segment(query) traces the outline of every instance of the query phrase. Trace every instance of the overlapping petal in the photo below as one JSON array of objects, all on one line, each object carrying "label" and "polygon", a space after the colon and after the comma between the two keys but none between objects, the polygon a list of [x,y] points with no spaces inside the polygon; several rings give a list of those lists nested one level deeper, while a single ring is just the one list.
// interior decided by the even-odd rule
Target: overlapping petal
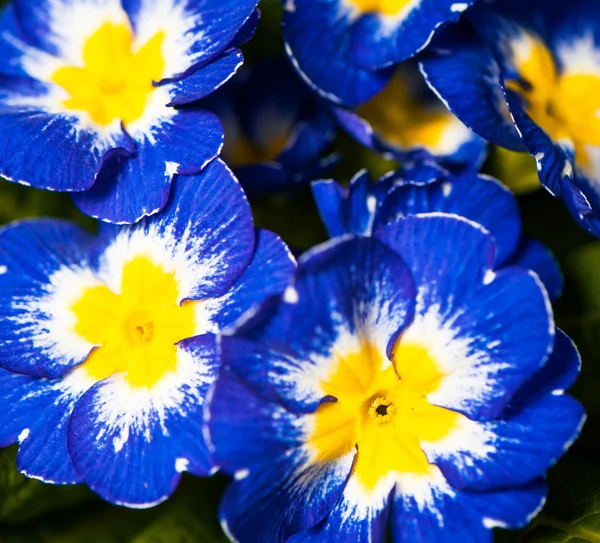
[{"label": "overlapping petal", "polygon": [[240,44],[251,35],[257,20],[254,14],[257,1],[229,2],[173,0],[159,3],[142,0],[89,2],[82,0],[43,1],[34,5],[28,2],[15,2],[3,16],[1,49],[7,55],[0,66],[0,126],[12,134],[0,144],[0,172],[9,180],[50,190],[82,192],[74,197],[78,206],[91,216],[115,223],[133,223],[158,211],[167,201],[174,174],[196,174],[219,153],[222,143],[222,129],[217,119],[206,111],[196,109],[176,110],[174,106],[195,102],[218,88],[234,74],[241,64],[241,54],[233,46],[237,33],[244,29]]},{"label": "overlapping petal", "polygon": [[[301,411],[312,411],[319,405],[325,395],[319,383],[324,374],[329,370],[335,356],[360,351],[359,337],[371,343],[381,352],[387,352],[402,329],[411,319],[414,300],[413,282],[401,259],[381,243],[366,239],[351,239],[333,241],[303,255],[295,281],[279,300],[275,299],[240,329],[237,338],[251,338],[250,345],[224,342],[224,355],[243,379],[274,392],[288,406]],[[271,383],[265,382],[265,367],[268,363],[268,378]],[[323,300],[321,292],[329,292],[328,300]]]},{"label": "overlapping petal", "polygon": [[402,342],[421,344],[436,362],[444,375],[439,386],[427,396],[432,403],[461,412],[476,420],[494,418],[501,414],[510,396],[543,366],[551,352],[554,339],[554,326],[548,297],[536,276],[523,270],[513,268],[493,273],[495,247],[492,238],[475,223],[443,214],[432,214],[407,218],[382,228],[376,235],[400,254],[410,269],[417,286],[417,303],[414,320],[402,336]]}]

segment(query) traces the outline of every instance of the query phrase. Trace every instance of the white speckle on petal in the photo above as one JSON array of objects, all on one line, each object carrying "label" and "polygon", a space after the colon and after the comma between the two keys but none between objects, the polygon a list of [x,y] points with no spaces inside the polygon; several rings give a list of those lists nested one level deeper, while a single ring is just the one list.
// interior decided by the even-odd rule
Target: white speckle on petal
[{"label": "white speckle on petal", "polygon": [[455,13],[461,13],[467,9],[469,4],[465,3],[456,3],[451,5],[451,11]]},{"label": "white speckle on petal", "polygon": [[367,198],[366,202],[367,208],[370,213],[374,213],[376,209],[377,204],[377,200],[375,196],[371,195],[370,194]]},{"label": "white speckle on petal", "polygon": [[8,269],[7,266],[3,265],[1,266],[0,267],[0,275],[7,273]]},{"label": "white speckle on petal", "polygon": [[181,473],[187,471],[189,464],[189,463],[188,459],[184,458],[177,458],[175,464],[175,468],[177,472]]},{"label": "white speckle on petal", "polygon": [[446,182],[442,184],[442,190],[444,197],[447,197],[451,194],[452,190],[452,184],[448,182]]},{"label": "white speckle on petal", "polygon": [[250,473],[251,472],[247,469],[242,469],[235,472],[234,475],[235,480],[239,481],[244,479],[247,478]]},{"label": "white speckle on petal", "polygon": [[286,303],[290,304],[294,304],[298,303],[299,299],[299,296],[297,291],[294,287],[290,286],[285,289],[283,298]]},{"label": "white speckle on petal", "polygon": [[165,175],[171,177],[176,174],[178,173],[179,164],[175,162],[168,162],[168,160],[165,164]]},{"label": "white speckle on petal", "polygon": [[536,166],[538,171],[541,171],[542,167],[542,161],[545,155],[543,152],[542,152],[535,154]]},{"label": "white speckle on petal", "polygon": [[496,520],[491,518],[487,517],[483,518],[483,524],[487,529],[502,528],[506,529],[510,527],[504,522]]},{"label": "white speckle on petal", "polygon": [[26,429],[22,430],[18,437],[18,442],[21,443],[26,439],[28,438],[30,433],[30,429],[28,428],[24,428]]},{"label": "white speckle on petal", "polygon": [[489,284],[495,279],[496,275],[492,270],[487,270],[484,276],[483,281],[485,285],[488,285]]}]

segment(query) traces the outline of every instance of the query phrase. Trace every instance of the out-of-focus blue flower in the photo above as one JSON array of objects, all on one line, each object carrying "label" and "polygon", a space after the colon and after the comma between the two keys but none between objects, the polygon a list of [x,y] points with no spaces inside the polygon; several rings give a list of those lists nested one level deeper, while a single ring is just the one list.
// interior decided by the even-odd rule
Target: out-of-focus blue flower
[{"label": "out-of-focus blue flower", "polygon": [[38,1],[14,0],[2,11],[0,23],[0,129],[5,136],[0,141],[0,174],[9,180],[43,189],[73,192],[73,200],[86,214],[115,223],[132,223],[161,209],[166,204],[172,179],[177,174],[196,174],[219,153],[223,136],[218,119],[207,110],[175,107],[195,102],[211,93],[233,75],[243,61],[238,45],[250,37],[257,23],[256,0],[94,0],[42,0]]},{"label": "out-of-focus blue flower", "polygon": [[579,373],[579,355],[569,338],[555,328],[547,295],[535,274],[520,268],[495,269],[495,240],[480,225],[458,216],[438,212],[406,217],[380,228],[373,237],[345,236],[315,248],[301,258],[294,283],[222,342],[224,363],[207,407],[207,428],[217,465],[235,477],[221,504],[222,525],[233,541],[244,543],[384,541],[390,524],[393,543],[468,542],[491,543],[494,527],[515,528],[525,526],[542,506],[546,492],[543,476],[577,437],[584,418],[583,406],[564,393]]},{"label": "out-of-focus blue flower", "polygon": [[335,135],[334,128],[335,124],[324,103],[305,86],[285,59],[266,59],[244,67],[234,79],[205,101],[204,105],[216,113],[224,125],[225,139],[222,157],[235,173],[249,196],[260,193],[291,190],[323,175],[333,167],[338,160],[336,155],[324,156]]},{"label": "out-of-focus blue flower", "polygon": [[454,115],[445,106],[427,86],[415,63],[410,61],[397,66],[392,78],[385,88],[371,99],[352,109],[332,106],[333,111],[341,125],[359,142],[387,156],[401,161],[424,160],[436,160],[448,167],[457,170],[468,169],[478,170],[486,156],[486,142],[469,129]]},{"label": "out-of-focus blue flower", "polygon": [[171,495],[184,471],[203,476],[212,473],[213,465],[202,434],[202,412],[207,390],[215,378],[221,361],[217,345],[217,333],[233,324],[241,314],[265,298],[284,290],[295,267],[283,242],[270,231],[254,231],[250,209],[242,189],[223,163],[216,159],[200,175],[176,179],[165,210],[132,226],[104,225],[96,239],[69,222],[37,219],[8,225],[0,231],[0,368],[0,447],[19,442],[17,468],[27,476],[56,484],[84,483],[111,503],[140,508],[157,504]]},{"label": "out-of-focus blue flower", "polygon": [[435,43],[430,54],[423,59],[422,69],[430,84],[459,118],[481,136],[499,145],[518,151],[527,151],[536,159],[540,181],[553,195],[561,196],[578,222],[596,236],[600,236],[600,123],[597,113],[600,107],[600,4],[594,0],[577,0],[567,3],[550,3],[540,0],[522,3],[517,0],[484,3],[469,12],[472,24],[477,33],[464,29],[451,29]]},{"label": "out-of-focus blue flower", "polygon": [[461,216],[480,225],[494,238],[496,250],[495,265],[498,270],[512,265],[535,271],[546,288],[551,299],[555,300],[562,294],[563,280],[558,264],[548,249],[535,240],[521,235],[521,222],[517,201],[511,192],[495,179],[485,175],[471,174],[454,175],[434,163],[421,162],[408,165],[396,172],[392,172],[373,184],[367,171],[358,172],[347,189],[333,180],[313,182],[313,192],[324,223],[331,237],[347,234],[370,236],[387,225],[401,218],[425,213],[442,212]]},{"label": "out-of-focus blue flower", "polygon": [[460,2],[449,0],[283,0],[284,11],[283,28],[287,51],[301,75],[321,95],[337,104],[349,106],[355,106],[371,98],[383,89],[392,75],[391,66],[412,57],[428,44],[437,28],[444,23],[457,21],[461,15],[475,0]]}]

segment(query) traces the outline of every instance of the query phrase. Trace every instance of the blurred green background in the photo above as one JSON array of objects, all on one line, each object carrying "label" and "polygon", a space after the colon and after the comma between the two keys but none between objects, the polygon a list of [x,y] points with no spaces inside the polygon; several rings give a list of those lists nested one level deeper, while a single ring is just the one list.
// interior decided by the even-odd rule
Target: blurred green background
[{"label": "blurred green background", "polygon": [[[497,531],[496,540],[502,543],[563,543],[600,542],[600,440],[596,438],[600,433],[600,243],[577,227],[560,202],[539,188],[534,162],[530,157],[493,149],[484,169],[518,193],[526,233],[545,243],[554,253],[561,265],[566,283],[564,295],[555,306],[556,321],[577,343],[583,359],[582,374],[572,392],[584,403],[589,415],[580,440],[549,474],[550,494],[546,507],[529,528],[519,532]],[[173,499],[153,509],[142,511],[123,509],[103,502],[84,487],[55,487],[22,477],[15,469],[16,447],[0,450],[0,543],[7,543],[80,543],[181,543],[226,541],[217,522],[218,502],[227,481],[219,476],[205,480],[185,476]],[[264,197],[253,203],[256,225],[278,232],[290,245],[303,249],[325,240],[326,236],[317,214],[310,190],[291,196]],[[0,180],[0,225],[21,218],[44,216],[68,218],[93,231],[96,224],[76,210],[68,195],[38,191]],[[346,183],[358,169],[367,167],[375,178],[393,168],[394,164],[363,148],[346,136],[340,134],[334,146],[345,158],[333,177]],[[248,59],[283,51],[279,27],[280,7],[276,0],[261,2],[263,15],[258,34],[246,47],[244,52]]]}]

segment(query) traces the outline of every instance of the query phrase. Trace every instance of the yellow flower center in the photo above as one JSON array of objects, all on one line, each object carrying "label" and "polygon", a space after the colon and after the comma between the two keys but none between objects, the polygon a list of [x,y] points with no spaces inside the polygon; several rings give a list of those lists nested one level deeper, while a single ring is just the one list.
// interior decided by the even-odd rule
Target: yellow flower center
[{"label": "yellow flower center", "polygon": [[451,123],[456,122],[455,118],[440,104],[435,103],[431,104],[424,103],[420,96],[411,93],[408,82],[400,71],[396,71],[389,84],[373,98],[357,108],[358,115],[368,121],[372,127],[388,144],[403,149],[415,147],[435,148],[439,143],[443,132],[450,127]]},{"label": "yellow flower center", "polygon": [[177,364],[177,342],[196,334],[195,301],[178,305],[179,293],[178,284],[173,273],[166,272],[146,257],[137,257],[124,266],[120,294],[115,293],[106,286],[88,288],[71,308],[76,318],[75,332],[87,341],[98,346],[88,357],[82,366],[90,377],[98,381],[118,372],[123,372],[132,386],[150,388],[159,381],[166,373],[175,369]]},{"label": "yellow flower center", "polygon": [[594,74],[566,72],[559,74],[551,54],[541,41],[528,36],[515,50],[517,68],[523,81],[512,80],[507,82],[507,87],[526,98],[526,111],[535,123],[539,126],[555,141],[571,141],[574,145],[577,164],[586,172],[592,174],[591,170],[592,162],[586,146],[600,146],[600,77]]},{"label": "yellow flower center", "polygon": [[67,66],[59,68],[52,76],[52,81],[65,89],[71,97],[62,103],[67,110],[87,112],[93,121],[100,126],[107,126],[117,119],[126,125],[142,117],[152,94],[156,90],[152,83],[162,79],[165,68],[165,62],[162,52],[164,32],[156,33],[140,50],[135,50],[132,30],[128,25],[122,24],[104,23],[85,43],[83,53],[83,66]]},{"label": "yellow flower center", "polygon": [[434,442],[448,435],[459,423],[462,415],[429,403],[427,395],[436,389],[443,376],[425,348],[413,345],[403,345],[400,339],[394,350],[395,365],[391,364],[371,345],[364,345],[360,352],[337,359],[330,376],[322,382],[324,394],[336,397],[337,401],[323,403],[313,416],[313,429],[308,441],[317,462],[332,461],[357,447],[357,455],[354,465],[354,474],[365,489],[373,490],[379,481],[391,472],[420,474],[429,472],[430,466],[420,446],[421,441]]},{"label": "yellow flower center", "polygon": [[396,15],[406,8],[409,4],[413,3],[413,0],[349,0],[349,3],[364,13],[380,13],[384,15]]}]

